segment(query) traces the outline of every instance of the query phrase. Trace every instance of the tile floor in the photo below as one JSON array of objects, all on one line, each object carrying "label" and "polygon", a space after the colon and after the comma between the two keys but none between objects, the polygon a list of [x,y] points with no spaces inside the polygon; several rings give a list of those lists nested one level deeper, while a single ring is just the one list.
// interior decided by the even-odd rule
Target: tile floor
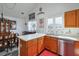
[{"label": "tile floor", "polygon": [[0,56],[18,56],[18,48],[17,47],[13,47],[11,52],[10,48],[8,51],[8,52],[5,50],[1,52],[0,51]]}]

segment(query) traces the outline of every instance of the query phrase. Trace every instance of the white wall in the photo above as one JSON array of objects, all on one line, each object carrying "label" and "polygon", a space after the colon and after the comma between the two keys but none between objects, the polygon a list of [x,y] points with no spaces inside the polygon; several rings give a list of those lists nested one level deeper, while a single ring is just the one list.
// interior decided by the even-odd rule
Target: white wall
[{"label": "white wall", "polygon": [[[29,14],[33,12],[37,13],[36,14],[36,20],[38,21],[39,20],[37,14],[39,12],[39,8],[42,7],[44,12],[45,12],[45,17],[44,15],[45,19],[45,26],[44,25],[45,32],[47,32],[46,29],[47,31],[47,26],[46,22],[48,22],[46,20],[49,18],[55,18],[57,16],[64,16],[64,12],[75,9],[79,9],[79,4],[77,3],[41,3],[39,4],[33,9],[29,12]],[[68,32],[69,28],[62,28],[59,30],[63,31],[64,32]],[[79,30],[79,29],[76,29],[71,28],[71,31],[75,33],[75,32],[79,32],[78,30]],[[57,31],[60,29],[55,28],[57,29],[53,29],[52,27],[52,31],[56,32]],[[52,32],[50,31],[50,33],[54,33]],[[61,25],[64,26],[64,24]],[[39,29],[38,27],[37,31]],[[63,20],[64,20],[64,19],[63,18]],[[52,24],[52,26],[53,26],[53,25]],[[54,24],[54,26],[55,26],[55,25]],[[50,29],[49,28],[49,30],[50,30]],[[60,31],[60,33],[61,33],[61,32]]]}]

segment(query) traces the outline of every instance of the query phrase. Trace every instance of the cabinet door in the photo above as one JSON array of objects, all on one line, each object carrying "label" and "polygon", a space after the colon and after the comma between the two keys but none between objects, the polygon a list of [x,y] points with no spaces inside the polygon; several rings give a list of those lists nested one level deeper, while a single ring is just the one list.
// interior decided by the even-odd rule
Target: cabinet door
[{"label": "cabinet door", "polygon": [[37,45],[37,39],[35,39],[27,41],[28,48],[29,47],[33,47],[31,46]]},{"label": "cabinet door", "polygon": [[76,20],[77,24],[76,22],[78,29],[79,27],[79,8],[77,11],[77,22]]},{"label": "cabinet door", "polygon": [[27,52],[28,54],[27,50],[26,45],[27,47],[26,41],[20,40],[20,56],[27,56]]},{"label": "cabinet door", "polygon": [[37,39],[33,39],[33,40],[28,41],[28,56],[36,56],[37,54]]},{"label": "cabinet door", "polygon": [[36,56],[37,54],[37,45],[33,45],[35,46],[28,47],[28,56]]},{"label": "cabinet door", "polygon": [[65,27],[70,27],[68,28],[72,27],[76,27],[76,11],[75,10],[73,11],[65,12],[65,17],[64,15],[65,19],[65,23],[64,21],[65,24]]},{"label": "cabinet door", "polygon": [[45,45],[47,49],[53,52],[58,53],[58,40],[56,38],[52,37],[47,37],[47,39],[45,39]]},{"label": "cabinet door", "polygon": [[79,42],[77,40],[75,43],[75,55],[78,56],[79,56]]},{"label": "cabinet door", "polygon": [[41,37],[37,39],[38,41],[38,45],[37,43],[38,47],[38,55],[44,48],[44,37]]},{"label": "cabinet door", "polygon": [[74,56],[74,41],[64,41],[64,55],[67,56]]}]

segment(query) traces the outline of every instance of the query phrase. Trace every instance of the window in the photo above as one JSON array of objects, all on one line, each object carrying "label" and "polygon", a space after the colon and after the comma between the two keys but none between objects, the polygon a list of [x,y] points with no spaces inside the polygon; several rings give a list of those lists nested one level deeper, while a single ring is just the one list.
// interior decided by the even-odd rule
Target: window
[{"label": "window", "polygon": [[51,19],[48,19],[47,24],[49,25],[53,24],[53,18],[49,18]]},{"label": "window", "polygon": [[56,17],[55,20],[55,24],[63,24],[63,18],[61,17]]},{"label": "window", "polygon": [[29,21],[28,24],[28,31],[36,31],[36,21]]},{"label": "window", "polygon": [[53,18],[49,18],[47,21],[47,24],[48,28],[52,28],[53,26],[52,27],[53,22]]}]

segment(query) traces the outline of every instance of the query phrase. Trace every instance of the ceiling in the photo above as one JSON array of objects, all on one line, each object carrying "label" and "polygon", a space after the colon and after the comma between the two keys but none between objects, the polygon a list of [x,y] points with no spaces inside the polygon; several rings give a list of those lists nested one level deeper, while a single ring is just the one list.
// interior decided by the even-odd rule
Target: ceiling
[{"label": "ceiling", "polygon": [[24,18],[25,19],[29,11],[33,9],[34,8],[36,4],[32,3],[0,3],[0,14],[2,11],[3,10],[4,15],[7,16],[20,18]]},{"label": "ceiling", "polygon": [[[52,14],[56,14],[61,12],[64,12],[68,10],[71,10],[71,9],[76,9],[76,8],[79,8],[79,3],[0,3],[0,14],[1,14],[3,8],[3,13],[4,13],[4,16],[9,16],[10,17],[22,18],[22,19],[26,19],[28,15],[30,12],[33,11],[33,9],[35,9],[36,8],[39,9],[39,7],[41,7],[42,6],[43,9],[45,9],[44,11],[48,12],[49,17],[50,15],[52,15]],[[52,12],[53,10],[54,12]],[[36,11],[36,10],[35,10]],[[52,12],[52,13],[51,13]]]}]

